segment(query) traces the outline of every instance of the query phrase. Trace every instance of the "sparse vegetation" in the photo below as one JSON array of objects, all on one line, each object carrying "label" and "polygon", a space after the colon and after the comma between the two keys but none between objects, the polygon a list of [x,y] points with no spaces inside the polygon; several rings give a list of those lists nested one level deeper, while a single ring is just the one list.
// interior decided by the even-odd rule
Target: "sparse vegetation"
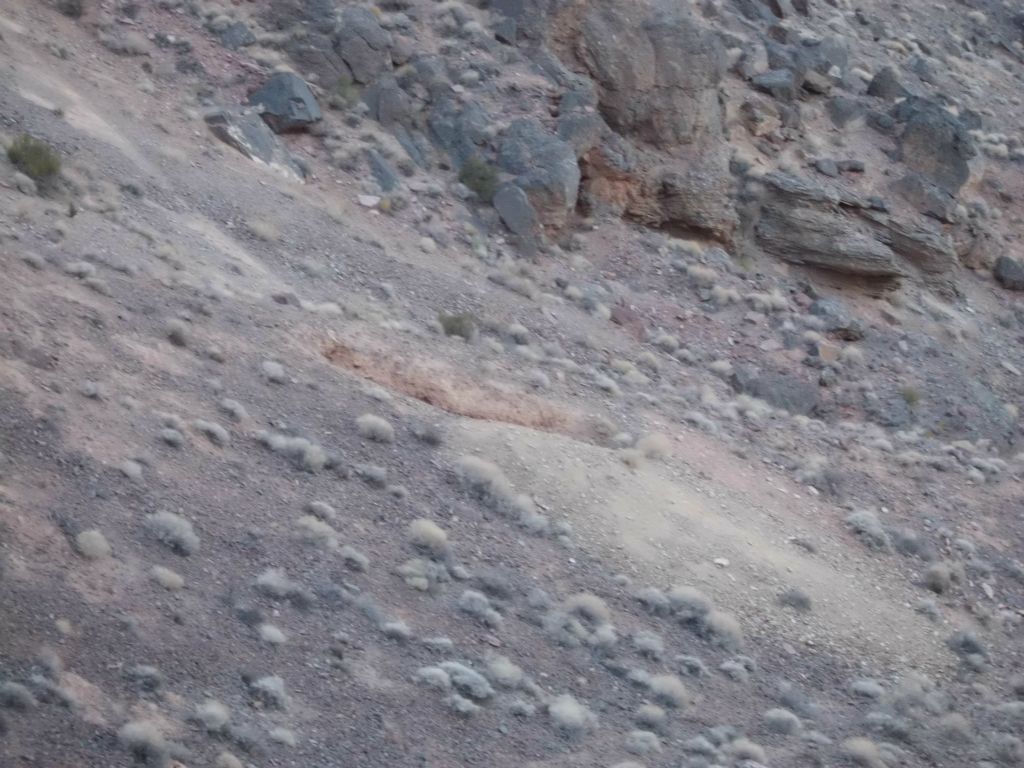
[{"label": "sparse vegetation", "polygon": [[266,707],[281,710],[286,710],[290,703],[290,699],[286,691],[284,682],[281,677],[272,675],[260,678],[251,683],[250,689],[254,697]]},{"label": "sparse vegetation", "polygon": [[447,336],[453,336],[462,338],[467,341],[471,341],[475,339],[478,333],[478,324],[474,315],[470,313],[459,313],[451,314],[442,312],[438,314],[438,322],[443,332]]},{"label": "sparse vegetation", "polygon": [[871,548],[882,550],[891,550],[891,543],[889,537],[875,513],[869,510],[862,510],[853,513],[846,518],[847,525]]},{"label": "sparse vegetation", "polygon": [[450,549],[447,534],[442,528],[432,521],[425,518],[418,518],[410,523],[407,533],[409,540],[415,547],[428,553],[434,557],[444,557]]},{"label": "sparse vegetation", "polygon": [[458,601],[458,606],[460,610],[476,618],[487,626],[493,628],[501,627],[502,619],[501,614],[493,608],[488,597],[482,593],[475,590],[464,590]]},{"label": "sparse vegetation", "polygon": [[136,760],[145,765],[163,768],[168,763],[170,753],[169,746],[163,734],[157,725],[151,721],[138,720],[127,723],[118,730],[118,740],[124,748],[130,752]]},{"label": "sparse vegetation", "polygon": [[572,736],[579,736],[596,726],[597,718],[587,707],[570,694],[562,694],[554,699],[548,706],[548,712],[555,727],[567,735]]},{"label": "sparse vegetation", "polygon": [[150,572],[151,578],[158,584],[169,591],[176,591],[181,590],[184,586],[185,582],[184,578],[172,570],[163,566],[155,565]]},{"label": "sparse vegetation", "polygon": [[180,555],[186,556],[193,554],[198,551],[200,544],[199,536],[195,532],[191,523],[183,517],[171,512],[162,511],[146,516],[146,525],[153,535],[161,542]]},{"label": "sparse vegetation", "polygon": [[205,727],[208,732],[215,733],[222,731],[230,720],[230,713],[227,707],[219,701],[212,699],[208,699],[201,704],[197,706],[195,714],[196,718]]},{"label": "sparse vegetation", "polygon": [[20,171],[38,183],[50,181],[60,173],[61,167],[60,155],[47,143],[28,134],[21,134],[15,138],[7,148],[7,156],[11,163]]},{"label": "sparse vegetation", "polygon": [[21,684],[10,681],[0,683],[0,709],[9,709],[21,711],[26,711],[36,706],[36,700],[28,688]]},{"label": "sparse vegetation", "polygon": [[85,558],[91,560],[97,560],[104,559],[110,556],[112,552],[112,548],[102,533],[96,529],[91,529],[78,534],[75,539],[75,546],[79,553]]},{"label": "sparse vegetation", "polygon": [[364,414],[356,420],[358,431],[361,437],[377,442],[384,443],[390,443],[394,441],[395,433],[393,426],[386,420],[378,416],[371,414]]},{"label": "sparse vegetation", "polygon": [[496,167],[479,156],[474,154],[463,164],[459,172],[459,181],[475,193],[480,200],[489,204],[493,199],[498,187],[498,173]]}]

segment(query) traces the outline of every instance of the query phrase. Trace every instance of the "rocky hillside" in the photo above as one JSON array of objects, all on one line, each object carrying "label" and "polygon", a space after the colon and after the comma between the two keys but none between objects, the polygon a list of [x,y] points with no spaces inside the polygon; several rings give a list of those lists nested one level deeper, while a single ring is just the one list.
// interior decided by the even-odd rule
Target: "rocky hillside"
[{"label": "rocky hillside", "polygon": [[824,0],[383,2],[376,5],[317,0],[6,0],[0,17],[0,521],[0,766],[595,766],[614,768],[997,766],[1024,764],[1022,401],[1024,17],[1012,4],[828,3]]}]

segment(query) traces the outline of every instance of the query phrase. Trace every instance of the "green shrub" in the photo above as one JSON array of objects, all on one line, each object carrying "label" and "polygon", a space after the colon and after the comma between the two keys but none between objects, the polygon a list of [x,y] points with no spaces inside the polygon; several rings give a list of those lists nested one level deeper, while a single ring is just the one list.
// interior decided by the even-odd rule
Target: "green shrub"
[{"label": "green shrub", "polygon": [[59,12],[71,18],[78,19],[83,15],[85,5],[84,0],[57,0],[57,8]]},{"label": "green shrub", "polygon": [[21,134],[12,142],[7,151],[8,158],[19,170],[36,181],[45,181],[59,173],[61,166],[60,158],[56,151],[45,142],[26,134]]},{"label": "green shrub", "polygon": [[498,183],[498,173],[495,167],[475,154],[465,162],[459,173],[459,181],[474,192],[484,202],[491,202],[497,189]]},{"label": "green shrub", "polygon": [[446,336],[458,336],[468,341],[473,339],[476,335],[477,329],[477,324],[474,316],[470,313],[449,314],[445,313],[439,313],[438,320]]},{"label": "green shrub", "polygon": [[360,90],[351,77],[347,75],[342,75],[335,82],[328,95],[328,105],[332,108],[338,110],[344,110],[349,108],[356,104],[360,98]]},{"label": "green shrub", "polygon": [[912,408],[917,406],[921,399],[921,393],[915,388],[911,386],[906,386],[900,389],[901,394],[906,403]]}]

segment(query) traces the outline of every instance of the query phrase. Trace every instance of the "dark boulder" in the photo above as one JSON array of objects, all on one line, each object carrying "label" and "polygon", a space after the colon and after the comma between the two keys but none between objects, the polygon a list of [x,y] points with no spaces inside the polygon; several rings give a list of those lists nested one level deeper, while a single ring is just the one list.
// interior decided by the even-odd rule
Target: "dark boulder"
[{"label": "dark boulder", "polygon": [[535,119],[520,119],[513,122],[503,134],[497,156],[499,167],[516,177],[516,183],[528,196],[541,221],[547,226],[559,227],[565,224],[568,216],[575,208],[581,175],[575,151],[571,145],[550,133]]},{"label": "dark boulder", "polygon": [[997,282],[1005,288],[1014,291],[1024,291],[1024,266],[1021,262],[1006,256],[1000,256],[996,261],[993,270],[993,275]]},{"label": "dark boulder", "polygon": [[731,376],[730,383],[737,392],[761,399],[773,406],[795,414],[810,415],[818,409],[820,402],[819,387],[815,384],[793,375],[774,372],[762,372],[750,366],[740,366]]},{"label": "dark boulder", "polygon": [[274,75],[259,89],[250,95],[249,104],[260,109],[263,118],[274,131],[279,133],[288,131],[301,130],[322,119],[322,113],[314,95],[306,82],[292,72],[281,72]]},{"label": "dark boulder", "polygon": [[339,27],[334,37],[333,48],[350,70],[352,79],[357,83],[366,84],[370,83],[378,76],[391,68],[391,58],[390,49],[392,42],[391,35],[381,27],[376,15],[367,8],[360,6],[346,6],[341,14]]},{"label": "dark boulder", "polygon": [[305,174],[303,167],[293,159],[256,111],[244,109],[214,108],[203,116],[212,133],[220,139],[254,161],[264,164],[288,176],[295,178],[303,178]]},{"label": "dark boulder", "polygon": [[900,159],[911,169],[921,174],[951,194],[956,194],[970,176],[968,161],[976,155],[977,151],[965,125],[956,117],[935,102],[926,99],[910,97],[895,107],[891,115],[896,121],[904,124],[899,140]]},{"label": "dark boulder", "polygon": [[597,84],[601,114],[614,130],[660,147],[691,143],[706,136],[720,137],[723,131],[724,113],[718,90],[728,62],[719,37],[702,25],[695,16],[678,13],[661,13],[639,19],[626,5],[607,1],[594,3],[585,13],[575,48],[576,54]]},{"label": "dark boulder", "polygon": [[867,91],[868,95],[891,102],[904,98],[910,94],[898,80],[894,69],[887,66],[878,71],[869,83]]}]

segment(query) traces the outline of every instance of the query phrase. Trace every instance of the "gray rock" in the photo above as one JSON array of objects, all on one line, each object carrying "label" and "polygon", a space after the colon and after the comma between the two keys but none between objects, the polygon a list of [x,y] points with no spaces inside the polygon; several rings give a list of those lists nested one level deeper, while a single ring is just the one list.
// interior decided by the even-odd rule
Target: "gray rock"
[{"label": "gray rock", "polygon": [[303,129],[322,119],[322,113],[314,95],[304,80],[291,72],[281,72],[275,74],[260,88],[250,95],[249,104],[260,109],[263,118],[274,131],[278,133]]},{"label": "gray rock", "polygon": [[16,172],[13,177],[13,181],[16,189],[23,194],[29,196],[36,196],[38,193],[38,188],[36,183],[32,178],[21,172]]},{"label": "gray rock", "polygon": [[547,29],[548,17],[553,5],[553,0],[491,0],[489,6],[496,14],[514,21],[517,27],[517,34],[529,40],[539,40],[543,37]]},{"label": "gray rock", "polygon": [[957,205],[956,198],[948,192],[920,174],[911,172],[906,174],[892,184],[892,188],[918,210],[922,214],[928,215],[947,223],[954,223],[956,219],[955,213]]},{"label": "gray rock", "polygon": [[1024,264],[1016,260],[1006,256],[1000,256],[996,261],[993,270],[993,275],[996,281],[1006,289],[1014,291],[1024,291]]},{"label": "gray rock", "polygon": [[363,100],[369,108],[369,116],[387,128],[391,128],[399,124],[405,124],[409,119],[411,112],[411,100],[408,94],[401,88],[393,77],[387,76],[382,78],[364,91]]},{"label": "gray rock", "polygon": [[730,242],[738,223],[735,205],[735,184],[726,171],[726,162],[721,153],[709,152],[700,158],[693,158],[692,162],[667,167],[654,175],[649,183],[655,186],[659,212],[663,226],[696,232],[722,242]]},{"label": "gray rock", "polygon": [[558,227],[564,224],[568,215],[575,209],[581,175],[574,149],[570,144],[547,132],[536,119],[520,119],[514,121],[503,134],[497,156],[501,169],[516,176],[516,183],[528,196],[541,221],[546,225]]},{"label": "gray rock", "polygon": [[829,297],[816,299],[809,307],[809,313],[822,319],[824,332],[844,340],[855,341],[862,339],[864,335],[864,323],[854,315],[840,299]]},{"label": "gray rock", "polygon": [[792,101],[796,96],[796,80],[792,71],[788,69],[774,69],[753,78],[751,82],[754,88],[782,101]]},{"label": "gray rock", "polygon": [[765,189],[754,231],[757,242],[766,251],[788,262],[868,277],[890,278],[907,275],[908,266],[913,266],[926,275],[945,275],[956,265],[956,254],[949,236],[919,223],[902,221],[875,210],[869,202],[849,193],[823,187],[807,180],[774,171],[762,179]]},{"label": "gray rock", "polygon": [[493,198],[493,205],[506,227],[515,234],[524,239],[531,239],[536,237],[540,230],[538,217],[525,192],[514,183],[505,183],[499,187]]},{"label": "gray rock", "polygon": [[490,116],[478,102],[470,102],[464,105],[450,96],[443,96],[436,104],[428,119],[428,124],[433,138],[453,159],[456,165],[460,166],[473,155],[478,153],[478,149],[488,138],[492,121]]},{"label": "gray rock", "polygon": [[759,220],[755,228],[755,235],[762,248],[786,261],[851,274],[875,277],[894,277],[906,274],[890,248],[873,237],[870,227],[839,212],[840,198],[838,194],[801,179],[777,172],[765,175],[766,191]]},{"label": "gray rock", "polygon": [[397,125],[392,128],[393,135],[414,163],[421,168],[428,169],[432,168],[432,149],[429,141],[426,136],[417,130],[410,130],[401,125]]},{"label": "gray rock", "polygon": [[220,38],[222,45],[231,50],[236,50],[240,48],[254,44],[256,41],[256,37],[247,24],[241,21],[236,21],[227,26],[220,34]]},{"label": "gray rock", "polygon": [[204,115],[204,119],[211,131],[220,139],[251,159],[264,164],[294,178],[303,178],[305,174],[303,167],[293,159],[274,134],[255,110],[243,109],[214,108]]},{"label": "gray rock", "polygon": [[576,53],[597,85],[602,115],[614,130],[658,146],[688,144],[706,136],[721,137],[725,113],[717,90],[727,64],[724,48],[718,37],[700,23],[695,16],[678,13],[662,13],[640,20],[626,5],[605,0],[591,4],[586,11],[576,45]]},{"label": "gray rock", "polygon": [[841,128],[864,116],[866,110],[862,104],[855,99],[845,96],[837,96],[827,101],[826,108],[831,119],[834,125]]},{"label": "gray rock", "polygon": [[821,173],[826,176],[834,178],[839,176],[839,168],[837,164],[834,160],[826,158],[821,158],[815,161],[815,168]]},{"label": "gray rock", "polygon": [[514,46],[517,40],[518,25],[515,19],[508,17],[501,17],[493,26],[493,32],[496,40],[507,45]]},{"label": "gray rock", "polygon": [[370,149],[367,154],[367,158],[369,162],[371,170],[381,189],[386,193],[393,191],[399,186],[400,182],[398,174],[389,161],[385,158],[375,149]]},{"label": "gray rock", "polygon": [[805,72],[802,83],[802,87],[808,92],[819,95],[827,95],[831,92],[832,86],[832,82],[827,76],[820,73],[815,70],[811,69]]},{"label": "gray rock", "polygon": [[891,102],[901,98],[905,98],[909,93],[899,81],[893,67],[887,66],[877,72],[869,83],[867,90],[868,95]]},{"label": "gray rock", "polygon": [[954,196],[967,180],[970,172],[968,161],[978,153],[964,123],[934,102],[916,97],[910,97],[895,107],[891,116],[897,121],[905,124],[899,138],[899,158],[911,169],[921,174]]},{"label": "gray rock", "polygon": [[558,137],[572,146],[577,156],[581,157],[588,152],[598,146],[609,129],[606,123],[598,114],[591,112],[575,111],[560,117],[558,124]]},{"label": "gray rock", "polygon": [[737,392],[759,398],[773,406],[797,414],[808,415],[816,411],[820,403],[819,389],[817,385],[792,375],[774,372],[761,372],[751,366],[740,366],[731,376],[730,383]]},{"label": "gray rock", "polygon": [[348,5],[342,10],[339,28],[334,37],[334,49],[348,67],[355,82],[366,84],[371,83],[380,74],[390,69],[391,65],[390,47],[392,43],[391,35],[381,27],[375,15],[367,7]]}]

